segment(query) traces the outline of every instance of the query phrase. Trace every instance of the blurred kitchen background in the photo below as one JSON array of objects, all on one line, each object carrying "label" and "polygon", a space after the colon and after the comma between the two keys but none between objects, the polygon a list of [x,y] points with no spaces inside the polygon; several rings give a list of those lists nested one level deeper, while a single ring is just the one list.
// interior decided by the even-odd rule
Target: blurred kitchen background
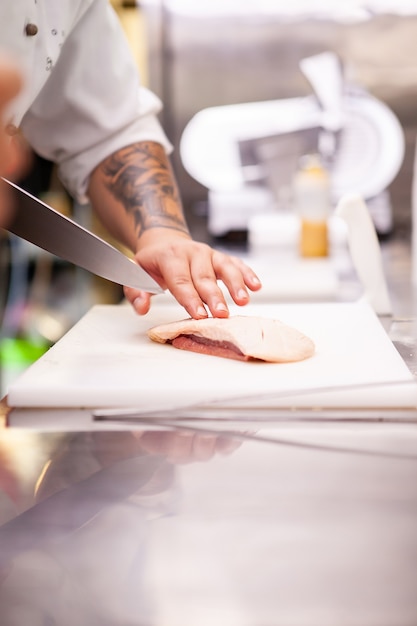
[{"label": "blurred kitchen background", "polygon": [[[365,194],[380,240],[410,239],[412,182],[417,131],[417,0],[291,0],[144,0],[140,2],[112,0],[127,35],[143,82],[159,95],[165,105],[160,119],[174,148],[172,158],[192,235],[213,244],[247,248],[249,223],[258,214],[291,210],[290,182],[301,154],[320,151],[334,174],[334,202],[340,193],[356,186]],[[66,332],[92,304],[118,302],[122,297],[121,289],[50,257],[2,232],[0,244],[2,331],[1,368],[4,391],[8,379]],[[107,238],[87,208],[75,206],[62,189],[53,168],[39,158],[28,179],[30,189],[73,218]]]},{"label": "blurred kitchen background", "polygon": [[207,189],[198,184],[184,169],[179,148],[184,129],[196,113],[206,108],[234,104],[308,97],[314,94],[311,84],[300,69],[301,60],[329,50],[341,59],[346,83],[361,88],[387,105],[397,116],[404,131],[405,153],[399,172],[388,186],[394,211],[392,229],[408,231],[411,185],[417,118],[417,2],[404,0],[375,0],[371,1],[347,0],[342,3],[329,0],[295,0],[291,2],[276,0],[213,0],[209,2],[186,0],[146,0],[141,3],[147,26],[148,71],[147,76],[150,86],[164,101],[163,124],[175,148],[173,159],[188,214],[192,217],[198,203],[207,202]]}]

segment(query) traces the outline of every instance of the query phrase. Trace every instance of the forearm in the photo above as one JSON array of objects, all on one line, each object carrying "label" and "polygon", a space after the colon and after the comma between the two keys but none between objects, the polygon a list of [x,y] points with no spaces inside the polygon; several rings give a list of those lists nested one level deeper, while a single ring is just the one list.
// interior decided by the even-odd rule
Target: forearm
[{"label": "forearm", "polygon": [[[208,317],[206,306],[214,317],[227,317],[229,313],[225,298],[217,281],[223,281],[237,305],[245,305],[249,300],[248,289],[257,290],[262,286],[253,271],[239,259],[215,250],[206,244],[193,241],[187,228],[177,187],[169,162],[161,145],[153,142],[141,142],[123,148],[103,161],[92,174],[89,186],[89,195],[95,210],[110,233],[135,253],[135,259],[163,289],[167,289],[194,319]],[[125,287],[125,294],[139,314],[146,314],[150,306],[150,295],[131,288]]]},{"label": "forearm", "polygon": [[152,142],[141,142],[123,148],[106,159],[95,169],[91,176],[88,193],[95,212],[112,235],[134,252],[138,251],[142,241],[147,239],[150,231],[157,229],[168,229],[184,236],[189,235],[176,182],[169,161],[162,146]]}]

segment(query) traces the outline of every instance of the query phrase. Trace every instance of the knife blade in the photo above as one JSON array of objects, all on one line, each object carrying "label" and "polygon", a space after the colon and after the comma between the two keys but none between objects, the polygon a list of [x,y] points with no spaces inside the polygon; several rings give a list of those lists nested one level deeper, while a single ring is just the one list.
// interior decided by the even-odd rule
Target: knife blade
[{"label": "knife blade", "polygon": [[4,178],[1,179],[17,191],[17,198],[5,229],[27,241],[77,266],[84,268],[90,272],[113,282],[155,294],[164,292],[162,288],[141,267],[110,244],[37,198],[11,181]]}]

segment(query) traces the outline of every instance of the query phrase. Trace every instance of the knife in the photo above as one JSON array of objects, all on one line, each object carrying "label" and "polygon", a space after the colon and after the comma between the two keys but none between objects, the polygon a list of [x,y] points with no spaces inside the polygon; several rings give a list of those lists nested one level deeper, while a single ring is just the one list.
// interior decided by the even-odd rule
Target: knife
[{"label": "knife", "polygon": [[102,239],[18,186],[3,177],[2,180],[15,189],[19,194],[5,228],[12,233],[61,258],[113,282],[155,294],[164,292],[162,288],[137,264],[111,245]]}]

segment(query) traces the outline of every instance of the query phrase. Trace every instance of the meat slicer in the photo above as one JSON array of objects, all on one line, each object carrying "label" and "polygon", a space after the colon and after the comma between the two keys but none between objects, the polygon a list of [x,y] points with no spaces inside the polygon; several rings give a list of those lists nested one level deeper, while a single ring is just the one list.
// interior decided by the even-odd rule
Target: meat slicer
[{"label": "meat slicer", "polygon": [[309,96],[213,107],[201,110],[189,121],[181,137],[180,154],[185,170],[196,180],[208,189],[208,230],[214,236],[222,236],[231,231],[247,229],[249,220],[255,215],[286,211],[291,208],[291,184],[302,155],[319,153],[330,171],[332,198],[334,206],[344,193],[358,192],[368,203],[378,234],[388,234],[392,227],[392,215],[388,187],[399,171],[404,158],[405,142],[402,128],[396,116],[387,105],[356,85],[347,84],[344,78],[342,63],[334,53],[325,52],[300,61],[300,71],[305,75],[313,89]]}]

